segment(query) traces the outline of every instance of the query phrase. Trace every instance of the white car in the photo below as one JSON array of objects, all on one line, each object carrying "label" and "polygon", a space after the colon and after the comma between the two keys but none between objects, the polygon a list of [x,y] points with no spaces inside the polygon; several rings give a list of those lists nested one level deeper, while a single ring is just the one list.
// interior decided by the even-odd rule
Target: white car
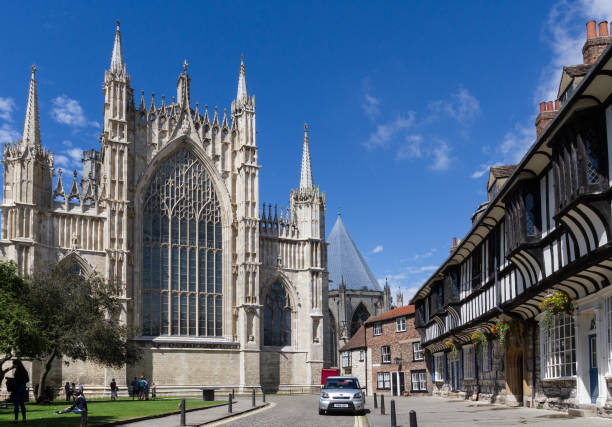
[{"label": "white car", "polygon": [[356,414],[363,414],[365,411],[365,396],[361,389],[357,378],[348,376],[333,376],[327,378],[326,382],[321,392],[319,403],[319,414],[323,415],[331,411],[350,411]]}]

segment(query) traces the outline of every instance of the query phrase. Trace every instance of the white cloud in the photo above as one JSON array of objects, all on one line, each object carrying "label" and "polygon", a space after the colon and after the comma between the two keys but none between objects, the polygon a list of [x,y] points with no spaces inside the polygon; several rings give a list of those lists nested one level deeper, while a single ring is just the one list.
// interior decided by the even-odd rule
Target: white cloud
[{"label": "white cloud", "polygon": [[62,124],[77,128],[81,128],[87,126],[100,127],[99,123],[94,121],[88,121],[86,117],[83,109],[78,101],[70,98],[66,95],[60,95],[52,100],[52,105],[53,105],[51,113],[53,119]]},{"label": "white cloud", "polygon": [[379,253],[383,251],[383,245],[377,245],[372,251],[372,252],[370,253],[375,254]]},{"label": "white cloud", "polygon": [[487,174],[490,167],[494,166],[514,164],[518,163],[526,153],[536,139],[535,128],[530,125],[523,125],[516,123],[513,129],[507,132],[504,136],[501,142],[492,154],[495,161],[492,160],[488,163],[481,164],[478,169],[471,174],[471,178],[479,178]]},{"label": "white cloud", "polygon": [[421,145],[423,141],[423,137],[420,135],[409,135],[405,137],[405,143],[398,150],[396,157],[398,159],[421,158],[422,154]]},{"label": "white cloud", "polygon": [[66,170],[76,170],[80,175],[82,168],[82,156],[83,150],[77,147],[73,147],[73,145],[71,141],[66,140],[61,143],[67,148],[59,151],[54,157],[54,161],[55,165],[62,167]]},{"label": "white cloud", "polygon": [[586,22],[592,19],[599,21],[608,19],[612,17],[612,2],[608,0],[582,0],[573,2],[565,0],[561,0],[554,5],[547,18],[547,22],[542,31],[542,37],[551,49],[552,53],[550,62],[542,70],[536,92],[535,103],[556,99],[562,69],[563,65],[574,65],[583,63],[582,48],[586,39]]},{"label": "white cloud", "polygon": [[431,257],[437,250],[436,248],[431,248],[431,249],[423,253],[417,254],[412,258],[415,261],[417,261]]},{"label": "white cloud", "polygon": [[12,121],[12,113],[16,107],[15,102],[13,98],[6,98],[0,97],[0,119],[8,121]]},{"label": "white cloud", "polygon": [[480,113],[480,105],[478,100],[465,88],[461,88],[455,93],[451,94],[449,100],[432,101],[429,106],[433,111],[447,114],[461,124],[465,125],[474,120]]},{"label": "white cloud", "polygon": [[440,171],[447,170],[450,165],[450,153],[451,149],[447,143],[443,141],[440,141],[439,145],[432,150],[433,162],[429,167],[433,170]]},{"label": "white cloud", "polygon": [[370,94],[366,93],[364,96],[365,99],[362,103],[362,107],[365,113],[370,119],[374,120],[376,116],[378,116],[380,112],[379,108],[380,100]]},{"label": "white cloud", "polygon": [[20,139],[21,135],[18,131],[12,128],[9,124],[5,123],[0,126],[0,143],[14,142]]},{"label": "white cloud", "polygon": [[408,128],[414,124],[415,114],[412,110],[403,115],[400,115],[395,119],[389,122],[378,125],[375,132],[371,134],[369,138],[364,144],[367,148],[386,147],[394,136],[400,131]]}]

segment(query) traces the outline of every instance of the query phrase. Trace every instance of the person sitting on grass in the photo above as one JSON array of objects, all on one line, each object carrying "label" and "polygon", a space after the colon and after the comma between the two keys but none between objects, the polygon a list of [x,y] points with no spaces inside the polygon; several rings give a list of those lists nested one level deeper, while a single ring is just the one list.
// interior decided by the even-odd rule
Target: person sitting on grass
[{"label": "person sitting on grass", "polygon": [[65,408],[64,410],[56,411],[55,414],[63,414],[73,412],[71,413],[81,414],[81,420],[80,427],[87,427],[87,403],[84,395],[77,391],[73,393],[74,400],[73,404],[69,407]]}]

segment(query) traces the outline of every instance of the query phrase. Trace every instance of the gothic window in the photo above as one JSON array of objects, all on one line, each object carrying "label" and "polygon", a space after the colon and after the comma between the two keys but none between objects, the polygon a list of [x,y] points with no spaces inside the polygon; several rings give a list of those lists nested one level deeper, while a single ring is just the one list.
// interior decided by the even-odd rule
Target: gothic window
[{"label": "gothic window", "polygon": [[272,286],[265,299],[264,310],[264,345],[269,346],[287,346],[291,345],[291,316],[292,310],[289,297],[285,289],[281,283],[277,281]]},{"label": "gothic window", "polygon": [[79,275],[83,276],[84,275],[82,270],[80,266],[76,263],[72,263],[68,269],[68,272],[73,275]]},{"label": "gothic window", "polygon": [[363,304],[360,303],[356,309],[352,317],[350,328],[350,337],[352,337],[366,320],[371,316]]},{"label": "gothic window", "polygon": [[167,159],[154,176],[145,194],[143,210],[142,309],[142,335],[147,336],[171,335],[192,336],[222,336],[222,249],[220,205],[211,181],[201,162],[188,150],[182,149]]}]

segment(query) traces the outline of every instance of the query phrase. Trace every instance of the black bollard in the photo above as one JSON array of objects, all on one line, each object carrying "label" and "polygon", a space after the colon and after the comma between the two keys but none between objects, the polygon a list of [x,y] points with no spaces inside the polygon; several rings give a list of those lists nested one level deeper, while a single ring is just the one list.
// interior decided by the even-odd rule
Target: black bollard
[{"label": "black bollard", "polygon": [[228,400],[228,413],[232,413],[233,396],[230,392]]},{"label": "black bollard", "polygon": [[186,422],[185,405],[186,407],[185,399],[182,399],[180,405],[180,412],[181,410],[180,417],[180,426],[186,426]]},{"label": "black bollard", "polygon": [[395,404],[395,402],[393,398],[390,403],[391,407],[391,427],[397,427]]},{"label": "black bollard", "polygon": [[417,425],[417,421],[416,412],[413,410],[412,409],[409,413],[409,426],[412,427],[418,427]]},{"label": "black bollard", "polygon": [[376,393],[374,391],[373,397],[374,403],[374,407],[375,409],[378,408],[377,397]]},{"label": "black bollard", "polygon": [[384,395],[381,395],[380,403],[380,407],[381,415],[385,415],[385,410]]},{"label": "black bollard", "polygon": [[252,392],[252,405],[254,408],[256,404],[255,397],[255,390],[253,387]]},{"label": "black bollard", "polygon": [[264,404],[266,401],[266,396],[264,391],[262,389],[262,398]]}]

